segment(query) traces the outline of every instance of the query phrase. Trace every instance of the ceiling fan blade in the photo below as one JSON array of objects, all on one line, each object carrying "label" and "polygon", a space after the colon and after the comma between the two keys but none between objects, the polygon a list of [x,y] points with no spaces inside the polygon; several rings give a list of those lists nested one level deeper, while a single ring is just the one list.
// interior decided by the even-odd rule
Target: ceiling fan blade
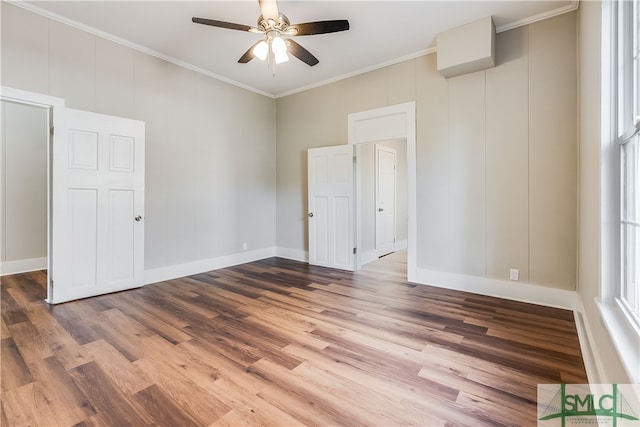
[{"label": "ceiling fan blade", "polygon": [[292,25],[291,28],[295,28],[297,30],[292,35],[300,36],[331,33],[349,30],[349,20],[329,20],[327,21],[318,21]]},{"label": "ceiling fan blade", "polygon": [[258,0],[262,15],[263,19],[267,20],[272,19],[277,24],[279,20],[279,12],[277,2],[277,0]]},{"label": "ceiling fan blade", "polygon": [[288,52],[308,65],[313,66],[319,63],[318,59],[306,49],[296,42],[290,39],[287,39],[286,42],[288,48]]},{"label": "ceiling fan blade", "polygon": [[263,40],[260,40],[254,44],[242,55],[238,61],[238,63],[247,63],[252,60],[255,56],[253,52],[253,49]]},{"label": "ceiling fan blade", "polygon": [[193,17],[191,22],[195,23],[217,27],[236,30],[244,31],[257,32],[255,31],[261,32],[257,28],[245,25],[232,23],[221,21],[201,18]]}]

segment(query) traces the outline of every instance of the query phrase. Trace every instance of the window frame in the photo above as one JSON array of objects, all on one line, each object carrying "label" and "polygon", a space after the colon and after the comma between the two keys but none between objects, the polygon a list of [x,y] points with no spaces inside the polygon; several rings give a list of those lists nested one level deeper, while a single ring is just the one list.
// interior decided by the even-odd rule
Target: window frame
[{"label": "window frame", "polygon": [[[615,2],[615,14],[613,18],[615,25],[616,43],[615,56],[615,71],[611,73],[615,78],[615,89],[614,93],[616,109],[615,135],[620,167],[619,186],[618,190],[620,199],[619,215],[620,245],[619,272],[618,288],[616,292],[616,301],[622,311],[635,328],[640,331],[640,306],[637,295],[640,291],[640,283],[636,283],[636,296],[633,302],[628,301],[627,278],[627,268],[637,260],[631,259],[627,253],[627,240],[628,236],[625,231],[634,226],[636,237],[636,247],[634,251],[638,251],[638,239],[640,239],[640,227],[636,229],[638,220],[638,213],[634,210],[634,218],[629,218],[627,213],[629,209],[627,201],[627,171],[625,159],[625,150],[635,144],[635,151],[639,150],[636,119],[638,115],[638,101],[639,95],[633,93],[637,88],[637,57],[637,36],[638,29],[634,35],[634,14],[640,6],[640,2],[636,0],[629,1]],[[621,26],[621,17],[626,20]],[[636,172],[639,164],[635,164]],[[638,187],[635,191],[637,197]]]},{"label": "window frame", "polygon": [[[609,334],[629,380],[633,383],[640,383],[640,323],[622,296],[623,264],[623,197],[622,142],[631,139],[635,130],[631,130],[635,119],[633,109],[633,95],[620,90],[620,76],[623,74],[625,87],[634,86],[634,68],[632,60],[630,75],[620,70],[626,65],[620,62],[619,41],[621,34],[629,38],[633,46],[634,29],[632,17],[630,26],[620,29],[619,18],[620,7],[625,8],[621,12],[632,10],[633,2],[639,4],[640,0],[621,1],[605,0],[602,4],[602,59],[601,63],[602,83],[601,92],[602,106],[601,211],[602,215],[601,246],[602,269],[601,276],[601,298],[598,305],[605,328]],[[633,52],[632,47],[627,46],[626,53]]]}]

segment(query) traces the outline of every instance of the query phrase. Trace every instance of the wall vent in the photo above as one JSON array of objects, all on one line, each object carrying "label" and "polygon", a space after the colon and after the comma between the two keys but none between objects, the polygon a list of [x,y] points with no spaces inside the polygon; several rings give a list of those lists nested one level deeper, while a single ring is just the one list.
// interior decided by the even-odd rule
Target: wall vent
[{"label": "wall vent", "polygon": [[490,16],[456,27],[441,33],[437,37],[437,68],[440,73],[447,78],[495,67],[495,48],[496,32],[493,20]]}]

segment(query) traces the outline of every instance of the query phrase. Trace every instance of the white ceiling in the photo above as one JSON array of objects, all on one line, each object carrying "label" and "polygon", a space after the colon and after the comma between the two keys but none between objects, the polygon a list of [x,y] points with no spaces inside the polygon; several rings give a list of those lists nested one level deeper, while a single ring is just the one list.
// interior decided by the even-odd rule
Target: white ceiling
[{"label": "white ceiling", "polygon": [[275,67],[275,76],[263,61],[255,59],[247,64],[238,64],[237,60],[262,35],[195,24],[190,21],[193,16],[255,26],[260,12],[257,0],[237,0],[233,1],[31,1],[18,4],[35,11],[166,59],[266,95],[276,97],[418,56],[434,49],[436,35],[445,30],[489,15],[493,16],[498,32],[577,8],[577,1],[553,0],[451,1],[321,1],[279,0],[279,11],[287,15],[292,24],[319,20],[349,19],[351,30],[338,33],[296,37],[297,41],[317,57],[320,63],[312,68],[294,58]]}]

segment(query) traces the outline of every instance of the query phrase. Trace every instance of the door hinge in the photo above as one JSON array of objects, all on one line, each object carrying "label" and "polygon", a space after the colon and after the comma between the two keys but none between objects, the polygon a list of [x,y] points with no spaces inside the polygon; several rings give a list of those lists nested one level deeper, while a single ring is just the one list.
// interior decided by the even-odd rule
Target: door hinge
[{"label": "door hinge", "polygon": [[353,250],[353,254],[356,254],[356,249],[354,246]]},{"label": "door hinge", "polygon": [[54,128],[53,125],[50,129],[50,135],[54,135]]}]

